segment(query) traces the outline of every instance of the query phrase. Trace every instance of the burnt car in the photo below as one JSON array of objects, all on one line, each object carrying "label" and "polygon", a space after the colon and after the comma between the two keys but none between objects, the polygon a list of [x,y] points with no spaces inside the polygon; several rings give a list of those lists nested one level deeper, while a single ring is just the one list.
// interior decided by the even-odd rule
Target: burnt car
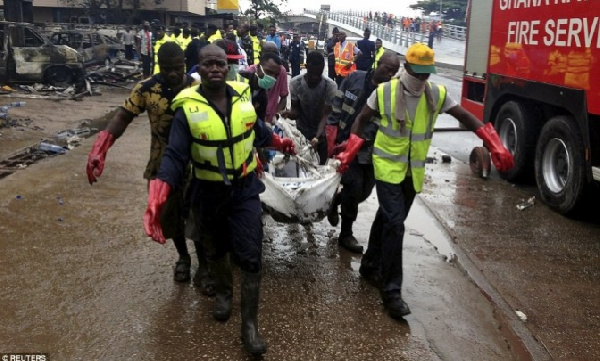
[{"label": "burnt car", "polygon": [[118,42],[109,38],[106,36],[97,32],[91,31],[66,30],[52,33],[49,37],[51,43],[57,45],[66,45],[78,51],[83,57],[83,61],[86,66],[90,65],[103,64],[109,65],[114,57],[122,57],[124,53],[124,46]]},{"label": "burnt car", "polygon": [[0,81],[10,83],[29,83],[38,82],[47,83],[57,86],[66,86],[75,84],[78,89],[85,85],[83,57],[70,47],[64,46],[59,46],[52,44],[35,30],[29,24],[0,21]]}]

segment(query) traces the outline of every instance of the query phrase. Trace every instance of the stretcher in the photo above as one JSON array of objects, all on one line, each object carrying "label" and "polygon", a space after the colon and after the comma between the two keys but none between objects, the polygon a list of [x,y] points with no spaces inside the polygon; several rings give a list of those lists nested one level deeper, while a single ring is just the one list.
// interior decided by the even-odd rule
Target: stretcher
[{"label": "stretcher", "polygon": [[322,220],[327,214],[334,196],[340,184],[341,176],[336,170],[337,165],[335,161],[329,161],[324,165],[319,165],[319,157],[308,141],[296,128],[292,120],[280,118],[276,124],[276,130],[283,136],[290,138],[294,142],[297,155],[285,155],[277,153],[268,163],[268,171],[266,171],[262,180],[266,188],[265,192],[260,195],[264,210],[270,214],[276,221],[290,223],[309,223]]}]

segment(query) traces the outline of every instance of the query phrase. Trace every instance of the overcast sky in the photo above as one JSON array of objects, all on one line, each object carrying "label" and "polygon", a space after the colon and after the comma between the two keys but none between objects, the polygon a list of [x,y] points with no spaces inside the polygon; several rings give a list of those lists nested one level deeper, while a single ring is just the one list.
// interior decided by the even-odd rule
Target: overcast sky
[{"label": "overcast sky", "polygon": [[[303,8],[312,9],[319,9],[322,4],[330,5],[332,11],[351,10],[377,11],[380,12],[385,11],[400,16],[420,16],[419,12],[412,10],[408,6],[417,3],[417,0],[331,0],[288,0],[287,5],[288,9],[292,10],[292,14],[301,12]],[[249,0],[239,0],[240,7],[244,10],[248,8]]]}]

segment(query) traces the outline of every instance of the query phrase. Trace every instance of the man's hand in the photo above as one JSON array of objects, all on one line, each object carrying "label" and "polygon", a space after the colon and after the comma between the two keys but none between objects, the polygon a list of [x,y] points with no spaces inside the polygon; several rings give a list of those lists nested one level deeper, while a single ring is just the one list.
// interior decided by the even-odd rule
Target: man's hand
[{"label": "man's hand", "polygon": [[355,134],[351,134],[348,140],[346,148],[343,152],[335,156],[336,159],[340,161],[340,165],[337,170],[338,172],[342,173],[348,170],[349,166],[355,158],[359,150],[364,143],[364,139],[360,138]]},{"label": "man's hand", "polygon": [[315,137],[311,141],[310,139],[310,144],[314,149],[318,149],[317,148],[319,142],[319,139]]},{"label": "man's hand", "polygon": [[263,164],[258,156],[258,154],[255,154],[255,157],[257,162],[257,166],[255,170],[259,179],[262,179],[264,176],[264,168]]},{"label": "man's hand", "polygon": [[291,111],[291,110],[286,109],[280,113],[280,115],[281,117],[293,120],[297,120],[297,114]]},{"label": "man's hand", "polygon": [[115,138],[112,133],[105,131],[101,131],[95,141],[88,157],[88,163],[87,161],[86,171],[90,185],[97,181],[97,178],[102,174],[105,163],[105,159],[109,148],[114,144]]},{"label": "man's hand", "polygon": [[487,123],[482,127],[478,128],[475,132],[478,137],[482,139],[490,151],[492,161],[499,172],[509,172],[514,166],[514,156],[505,148],[493,126],[491,123]]},{"label": "man's hand", "polygon": [[288,138],[280,138],[277,134],[273,133],[270,147],[271,147],[285,154],[287,154],[296,155],[295,148],[295,146],[292,140]]},{"label": "man's hand", "polygon": [[169,184],[159,179],[150,180],[149,188],[147,209],[144,215],[144,226],[146,234],[155,241],[161,244],[165,244],[166,240],[163,234],[162,227],[160,223],[160,218],[163,207],[171,190],[171,188]]}]

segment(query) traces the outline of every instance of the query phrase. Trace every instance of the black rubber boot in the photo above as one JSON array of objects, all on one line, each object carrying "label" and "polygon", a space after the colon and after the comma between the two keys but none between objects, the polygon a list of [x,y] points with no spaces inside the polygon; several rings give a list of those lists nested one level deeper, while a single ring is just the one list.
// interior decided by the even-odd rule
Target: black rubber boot
[{"label": "black rubber boot", "polygon": [[339,218],[338,207],[340,203],[340,193],[336,193],[333,198],[329,210],[328,209],[327,219],[331,226],[336,227],[339,222]]},{"label": "black rubber boot", "polygon": [[362,254],[363,252],[363,246],[359,244],[356,238],[352,235],[344,236],[340,235],[338,239],[338,241],[339,245],[351,252],[353,253]]},{"label": "black rubber boot", "polygon": [[216,293],[215,298],[215,307],[213,313],[213,317],[219,321],[226,321],[230,318],[232,309],[232,297],[233,291],[232,278],[232,271],[229,260],[229,257],[225,256],[218,260],[210,263],[210,267],[214,273],[216,283],[215,284],[215,289]]},{"label": "black rubber boot", "polygon": [[381,293],[384,307],[392,318],[397,319],[401,318],[411,313],[410,309],[406,303],[402,298],[400,292],[392,293],[386,293],[382,291]]},{"label": "black rubber boot", "polygon": [[193,280],[193,284],[200,289],[201,293],[205,295],[210,297],[215,296],[215,280],[213,272],[209,269],[208,265],[208,261],[204,250],[198,242],[194,242],[198,259],[198,267],[197,271],[194,276]]},{"label": "black rubber boot", "polygon": [[265,353],[267,349],[267,345],[258,332],[258,319],[259,297],[261,274],[242,271],[241,294],[241,305],[242,327],[241,332],[244,348],[250,353],[254,355],[260,355]]}]

